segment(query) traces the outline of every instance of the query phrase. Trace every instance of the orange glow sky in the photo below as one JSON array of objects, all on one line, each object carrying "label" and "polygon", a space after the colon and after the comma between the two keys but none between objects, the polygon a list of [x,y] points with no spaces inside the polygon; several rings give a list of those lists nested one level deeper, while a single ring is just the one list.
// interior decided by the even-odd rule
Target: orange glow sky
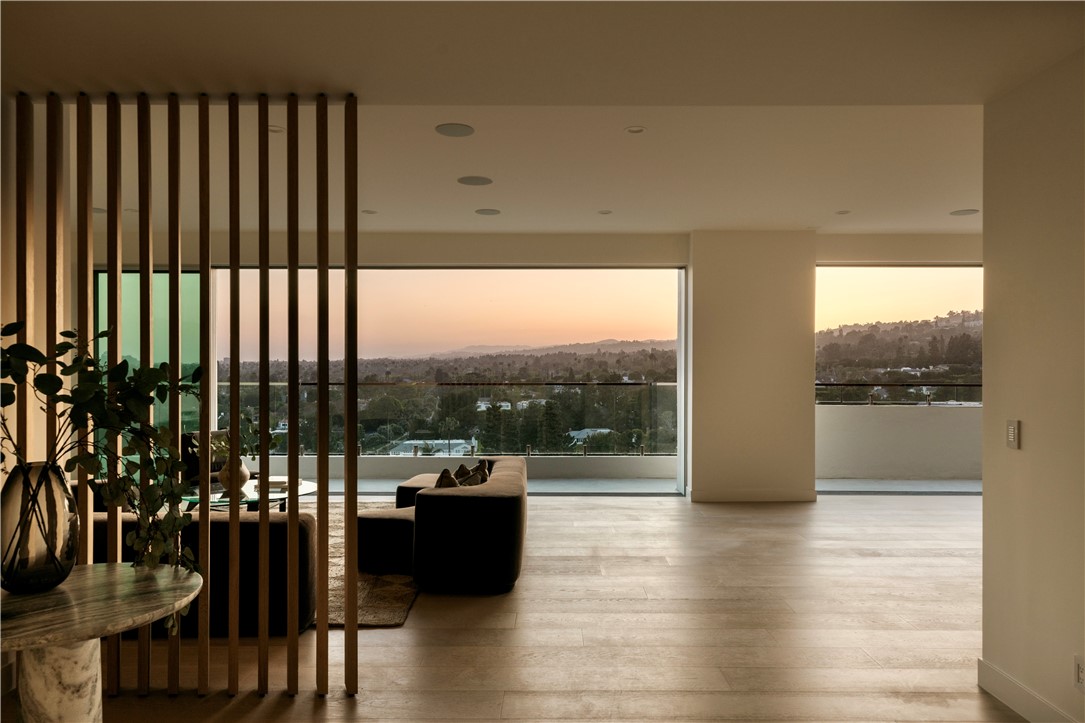
[{"label": "orange glow sky", "polygon": [[[677,337],[679,271],[672,269],[575,269],[401,270],[360,270],[359,275],[359,324],[360,354],[363,358],[424,356],[474,345],[536,346],[618,339],[673,339]],[[818,267],[815,329],[820,330],[845,324],[930,319],[953,310],[982,310],[982,268],[922,268]],[[241,270],[241,359],[258,359],[258,273],[254,270]],[[316,271],[309,269],[300,271],[301,359],[316,359]],[[285,269],[271,270],[271,359],[286,359],[287,290]],[[335,269],[330,274],[330,359],[342,358],[343,274]],[[217,271],[217,339],[220,358],[229,355],[229,272]]]},{"label": "orange glow sky", "polygon": [[[537,346],[616,339],[675,339],[677,335],[679,271],[673,269],[423,270],[360,270],[359,275],[359,324],[360,356],[367,358],[390,356],[423,356],[473,345],[522,345]],[[239,283],[244,292],[241,307],[241,359],[258,359],[259,304],[250,302],[259,287],[256,270],[241,270]],[[316,359],[316,271],[304,269],[299,275],[301,358]],[[271,359],[287,359],[285,327],[287,323],[287,277],[284,269],[271,271]],[[329,359],[342,358],[343,296],[343,272],[333,270],[328,277],[331,303]],[[229,355],[229,272],[219,271],[216,279],[218,355],[223,358]]]},{"label": "orange glow sky", "polygon": [[925,320],[944,315],[949,311],[974,311],[983,309],[983,270],[977,267],[818,267],[817,272],[817,287],[815,319],[815,330],[824,330],[846,324]]}]

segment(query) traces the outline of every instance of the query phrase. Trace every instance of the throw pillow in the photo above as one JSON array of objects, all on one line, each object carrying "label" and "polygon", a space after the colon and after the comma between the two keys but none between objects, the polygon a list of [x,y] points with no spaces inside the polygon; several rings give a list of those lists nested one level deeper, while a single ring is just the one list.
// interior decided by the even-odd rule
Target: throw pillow
[{"label": "throw pillow", "polygon": [[458,480],[461,480],[467,477],[471,474],[473,470],[468,469],[466,465],[461,463],[452,475]]},{"label": "throw pillow", "polygon": [[446,468],[441,471],[435,486],[437,488],[442,488],[455,487],[459,486],[457,481],[453,474]]},{"label": "throw pillow", "polygon": [[463,487],[481,485],[485,480],[476,471],[468,476],[458,481],[459,486]]},{"label": "throw pillow", "polygon": [[487,482],[489,475],[489,468],[485,460],[477,462],[479,463],[468,472],[471,474],[477,474],[481,477],[480,482]]}]

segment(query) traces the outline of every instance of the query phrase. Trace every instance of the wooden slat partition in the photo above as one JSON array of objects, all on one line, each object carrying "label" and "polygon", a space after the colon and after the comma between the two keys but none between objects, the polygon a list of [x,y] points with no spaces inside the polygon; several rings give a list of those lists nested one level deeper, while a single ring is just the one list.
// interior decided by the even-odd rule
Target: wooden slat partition
[{"label": "wooden slat partition", "polygon": [[[298,278],[299,256],[299,143],[298,96],[290,93],[287,103],[287,212],[288,280],[288,471],[289,485],[287,510],[288,520],[287,580],[298,580],[299,568],[299,531],[298,504],[300,396],[299,333],[299,295]],[[287,694],[296,695],[299,687],[299,632],[298,627],[299,605],[299,592],[296,585],[288,585],[287,609]]]},{"label": "wooden slat partition", "polygon": [[240,454],[240,359],[240,177],[239,96],[231,93],[228,101],[229,211],[230,297],[229,301],[230,335],[230,380],[229,453],[225,467],[230,468],[229,481],[230,500],[229,505],[229,603],[228,694],[237,695],[239,688],[239,657],[240,653],[239,630],[240,567],[240,478],[238,462]]},{"label": "wooden slat partition", "polygon": [[[210,401],[212,392],[211,324],[210,199],[210,143],[209,96],[201,94],[198,100],[198,169],[200,273],[200,364],[204,373],[201,380],[200,428],[198,445],[201,451],[210,449],[211,406]],[[211,565],[210,540],[210,455],[202,452],[199,456],[199,478],[200,492],[199,515],[201,522],[199,530],[199,564],[204,578],[203,587],[198,599],[199,619],[197,649],[197,693],[205,696],[209,691],[210,653],[209,621],[210,617],[210,571]]]},{"label": "wooden slat partition", "polygon": [[[180,112],[179,97],[175,94],[169,94],[167,101],[167,210],[169,305],[169,361],[172,381],[175,385],[180,381],[182,352],[181,327],[181,246],[180,223]],[[178,635],[170,635],[169,642],[167,680],[167,692],[175,696],[179,691],[180,646]],[[172,392],[169,399],[170,418],[169,423],[174,444],[179,450],[181,445],[182,419],[181,411],[182,401],[179,394]],[[174,622],[179,624],[179,615],[175,615]]]},{"label": "wooden slat partition", "polygon": [[358,691],[357,576],[357,506],[358,440],[357,436],[358,386],[357,362],[358,354],[357,323],[358,207],[357,99],[352,93],[346,98],[344,114],[344,386],[344,565],[345,569],[344,632],[344,671],[346,693],[354,696]]},{"label": "wooden slat partition", "polygon": [[270,561],[269,520],[270,507],[268,478],[270,469],[269,447],[271,440],[269,431],[270,407],[270,308],[269,268],[270,264],[270,221],[268,96],[261,94],[258,100],[258,192],[259,218],[259,290],[260,306],[259,329],[259,394],[260,444],[259,463],[263,480],[260,486],[258,574],[259,583],[258,602],[258,691],[262,695],[268,693],[269,643],[269,595]]},{"label": "wooden slat partition", "polygon": [[329,546],[328,521],[329,387],[329,249],[328,226],[328,120],[326,95],[320,93],[317,97],[316,114],[316,213],[317,235],[317,377],[317,496],[318,523],[317,558],[317,643],[316,682],[317,693],[323,695],[328,692],[328,555]]},{"label": "wooden slat partition", "polygon": [[[59,96],[49,95],[45,103],[45,244],[36,248],[33,233],[35,104],[26,94],[16,98],[16,261],[26,273],[17,274],[16,311],[30,323],[21,338],[41,336],[50,348],[57,340],[71,270],[73,324],[84,337],[93,336],[96,301],[93,226],[93,103],[82,93],[75,102],[74,193],[75,215],[74,264],[65,263],[63,238],[67,210],[65,108]],[[105,283],[101,286],[110,336],[105,354],[110,367],[122,361],[123,302],[139,307],[139,364],[154,365],[154,332],[167,333],[172,382],[181,380],[182,350],[181,101],[175,93],[168,96],[166,112],[166,261],[169,277],[169,319],[155,325],[153,286],[155,269],[152,160],[154,147],[151,97],[139,93],[135,103],[138,198],[139,299],[121,299],[124,268],[122,169],[122,102],[114,92],[105,97]],[[357,98],[350,94],[344,104],[344,408],[345,663],[344,676],[347,695],[358,693],[357,563],[358,391],[358,144]],[[316,578],[317,605],[315,687],[320,696],[329,693],[329,565],[330,344],[329,121],[327,96],[315,97],[315,187],[317,311]],[[287,467],[289,480],[286,568],[290,580],[299,578],[300,336],[300,147],[299,99],[293,94],[287,98],[287,280],[288,306]],[[211,257],[211,101],[202,94],[197,103],[199,232],[201,395],[198,445],[209,452],[215,394]],[[229,257],[229,459],[241,458],[241,166],[240,97],[234,93],[227,98]],[[259,468],[270,475],[271,339],[271,171],[268,96],[260,95],[258,102],[259,298]],[[230,474],[229,553],[219,564],[228,565],[228,693],[236,695],[240,686],[240,475]],[[258,555],[258,692],[265,695],[270,689],[270,582],[271,570],[269,484],[260,488]],[[196,654],[197,693],[210,693],[210,525],[199,525],[199,563],[206,581],[198,601],[200,613]],[[299,589],[288,587],[286,692],[296,695],[299,687]],[[93,560],[93,501],[86,474],[80,474],[81,564]],[[120,638],[106,639],[103,666],[105,692],[113,696],[120,691]],[[140,695],[150,692],[150,628],[143,627],[137,645],[137,688]],[[210,520],[210,453],[199,454],[200,519]],[[180,692],[181,645],[175,637],[169,641],[167,687],[171,695]],[[108,561],[120,561],[122,540],[119,510],[108,512]],[[171,393],[169,421],[176,445],[181,443],[182,399]],[[36,441],[25,403],[16,422],[21,438]],[[34,320],[34,279],[39,280],[47,316]],[[55,425],[45,427],[46,441],[54,440]],[[110,467],[106,472],[114,482],[120,470]]]},{"label": "wooden slat partition", "polygon": [[[16,213],[15,236],[16,267],[25,271],[16,275],[16,319],[25,322],[25,326],[17,333],[16,342],[25,343],[29,340],[29,328],[33,322],[28,313],[32,307],[29,298],[32,288],[29,284],[34,272],[29,263],[31,256],[29,251],[33,243],[33,222],[34,110],[31,98],[25,92],[16,96]],[[24,387],[17,391],[20,402],[16,407],[16,435],[24,450],[28,446],[29,410],[32,404],[27,395],[30,388]]]},{"label": "wooden slat partition", "polygon": [[[60,257],[60,239],[62,232],[64,208],[63,165],[64,143],[63,130],[63,107],[58,94],[51,93],[47,96],[46,109],[46,178],[45,201],[46,210],[45,247],[45,262],[42,277],[45,287],[45,353],[51,358],[56,349],[58,333],[58,316],[60,312],[59,291],[62,287],[63,269]],[[57,412],[55,404],[49,403],[46,408],[45,440],[47,449],[55,448],[57,433]],[[46,369],[49,374],[56,374],[57,368],[56,363],[50,359]]]},{"label": "wooden slat partition", "polygon": [[[92,130],[91,102],[88,95],[81,93],[77,98],[76,121],[76,234],[75,297],[73,305],[75,327],[83,338],[88,339],[93,335],[93,310],[94,306],[93,269]],[[81,466],[77,472],[79,513],[80,521],[79,564],[89,564],[93,562],[94,529],[93,524],[93,500],[89,485],[89,475]],[[85,452],[87,447],[84,442],[80,451]]]},{"label": "wooden slat partition", "polygon": [[[139,254],[140,364],[143,368],[154,366],[153,349],[153,277],[154,267],[151,225],[151,139],[150,104],[147,94],[142,93],[137,96],[137,155],[138,177],[138,240]],[[143,625],[138,632],[137,689],[140,695],[148,695],[150,688],[150,625]],[[153,424],[153,406],[148,406],[147,419]],[[141,489],[147,489],[147,480],[141,478]]]},{"label": "wooden slat partition", "polygon": [[[107,308],[108,326],[112,331],[108,346],[108,363],[111,368],[121,361],[121,275],[122,269],[121,190],[121,109],[117,94],[108,94],[106,104],[106,166],[107,204],[106,211],[107,275]],[[120,661],[120,635],[115,635],[107,638],[104,664],[104,691],[110,695],[116,695],[119,691]],[[114,506],[109,506],[107,532],[108,537],[107,562],[120,562],[121,531],[119,510]],[[117,468],[111,465],[107,473],[110,484],[115,483],[118,473]],[[111,441],[119,455],[119,437]]]}]

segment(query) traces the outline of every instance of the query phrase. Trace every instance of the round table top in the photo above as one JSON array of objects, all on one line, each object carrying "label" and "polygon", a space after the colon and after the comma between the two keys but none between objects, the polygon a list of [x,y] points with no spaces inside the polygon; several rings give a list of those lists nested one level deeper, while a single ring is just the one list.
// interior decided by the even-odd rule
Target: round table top
[{"label": "round table top", "polygon": [[15,594],[4,592],[0,600],[0,649],[6,651],[76,643],[117,633],[155,621],[181,609],[199,594],[203,580],[200,574],[164,564],[154,569],[132,567],[129,563],[101,563],[89,565],[76,565],[62,585],[43,593]]}]

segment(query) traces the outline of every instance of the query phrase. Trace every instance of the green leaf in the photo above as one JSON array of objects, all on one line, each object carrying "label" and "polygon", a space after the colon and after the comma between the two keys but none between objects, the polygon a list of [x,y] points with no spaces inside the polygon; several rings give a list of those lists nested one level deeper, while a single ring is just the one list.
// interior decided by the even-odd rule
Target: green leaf
[{"label": "green leaf", "polygon": [[11,358],[24,360],[27,362],[41,365],[47,363],[47,357],[38,349],[28,344],[22,343],[14,343],[5,348],[5,353]]},{"label": "green leaf", "polygon": [[0,330],[0,336],[11,336],[17,334],[25,325],[25,321],[19,321],[17,322],[12,322],[4,325]]},{"label": "green leaf", "polygon": [[63,380],[58,376],[54,374],[44,373],[38,373],[34,379],[34,387],[39,391],[46,395],[53,395],[63,389]]},{"label": "green leaf", "polygon": [[203,376],[203,371],[201,366],[197,366],[192,372],[191,377],[191,383],[195,384],[199,383]]},{"label": "green leaf", "polygon": [[5,358],[6,364],[3,370],[3,377],[10,377],[15,384],[23,384],[26,380],[29,369],[26,360],[12,357]]},{"label": "green leaf", "polygon": [[72,390],[71,395],[74,402],[81,403],[88,401],[99,391],[98,385],[80,384]]},{"label": "green leaf", "polygon": [[108,381],[113,383],[122,382],[126,380],[129,374],[129,364],[127,360],[123,360],[108,371]]},{"label": "green leaf", "polygon": [[64,338],[71,339],[78,339],[78,332],[71,330],[59,331],[59,335]]},{"label": "green leaf", "polygon": [[58,358],[64,354],[68,353],[68,352],[77,348],[75,345],[69,342],[62,342],[57,344],[54,350],[54,356]]},{"label": "green leaf", "polygon": [[7,382],[0,384],[0,407],[7,407],[16,402],[15,385]]}]

